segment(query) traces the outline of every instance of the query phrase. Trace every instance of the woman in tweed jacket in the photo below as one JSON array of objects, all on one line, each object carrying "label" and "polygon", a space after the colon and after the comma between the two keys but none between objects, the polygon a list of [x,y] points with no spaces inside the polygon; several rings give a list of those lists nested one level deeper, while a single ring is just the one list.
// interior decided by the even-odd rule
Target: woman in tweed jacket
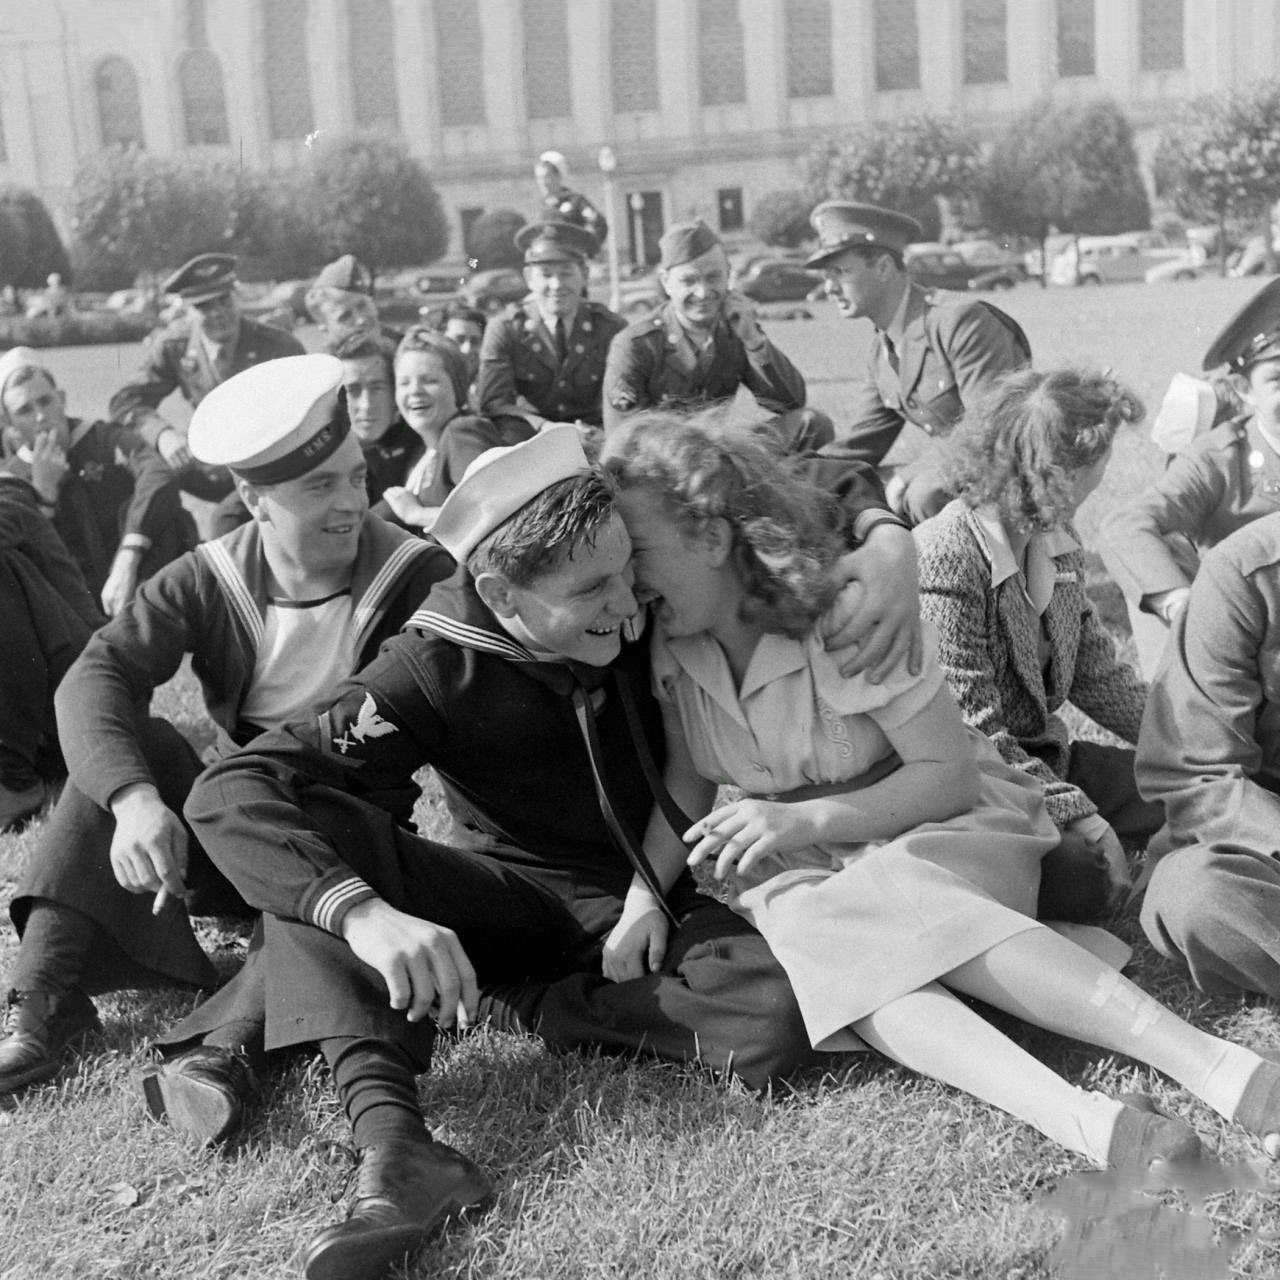
[{"label": "woman in tweed jacket", "polygon": [[[1118,427],[1140,419],[1144,409],[1134,394],[1103,375],[1064,370],[1050,373],[1023,371],[1004,377],[957,437],[953,480],[961,496],[916,529],[923,615],[938,629],[940,660],[967,722],[991,738],[1006,761],[1036,776],[1044,786],[1048,810],[1062,836],[1058,867],[1106,864],[1113,888],[1129,881],[1119,837],[1145,841],[1163,821],[1158,807],[1141,800],[1133,778],[1133,750],[1073,739],[1057,711],[1068,701],[1118,737],[1136,744],[1147,688],[1119,657],[1085,592],[1084,559],[1071,522],[1080,503],[1100,484]],[[1082,915],[1049,886],[1041,896],[1041,914]]]}]

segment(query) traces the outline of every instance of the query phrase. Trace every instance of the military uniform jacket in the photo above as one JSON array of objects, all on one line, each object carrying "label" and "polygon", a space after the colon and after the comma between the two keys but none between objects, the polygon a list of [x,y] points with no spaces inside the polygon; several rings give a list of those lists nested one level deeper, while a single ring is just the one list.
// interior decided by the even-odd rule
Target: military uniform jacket
[{"label": "military uniform jacket", "polygon": [[1140,605],[1144,598],[1190,585],[1200,554],[1257,518],[1280,510],[1280,458],[1250,418],[1225,422],[1192,442],[1186,450],[1173,456],[1155,485],[1114,511],[1104,523],[1102,552],[1108,568],[1129,601]]},{"label": "military uniform jacket", "polygon": [[[84,423],[71,418],[67,459],[70,467],[60,487],[52,523],[78,565],[90,590],[96,595],[104,585],[119,543],[127,534],[143,537],[153,553],[144,554],[139,576],[143,578],[195,543],[194,531],[180,501],[179,490],[172,471],[155,452],[140,448],[135,433],[114,423]],[[4,471],[29,481],[31,467],[16,456],[3,463]]]},{"label": "military uniform jacket", "polygon": [[[105,808],[110,796],[125,785],[152,780],[133,727],[146,715],[153,691],[175,674],[185,654],[191,654],[193,671],[201,683],[205,705],[219,731],[220,746],[224,750],[255,735],[259,728],[240,724],[238,713],[253,674],[266,608],[265,563],[255,522],[188,552],[143,584],[129,606],[93,636],[57,691],[56,702],[60,741],[74,785]],[[413,537],[370,517],[361,531],[351,589],[358,661],[367,661],[384,638],[395,633],[437,581],[453,571],[453,560],[438,546]]]},{"label": "military uniform jacket", "polygon": [[617,425],[628,412],[651,407],[690,407],[731,399],[744,384],[769,413],[780,414],[804,408],[807,389],[802,374],[767,337],[761,349],[750,353],[721,317],[713,328],[711,351],[701,359],[696,358],[670,301],[652,315],[625,328],[611,345],[604,380],[604,422],[606,431]]},{"label": "military uniform jacket", "polygon": [[[158,414],[158,407],[176,388],[194,408],[221,380],[210,359],[205,344],[191,316],[183,316],[162,329],[154,330],[145,341],[142,364],[133,377],[110,398],[109,413],[115,421],[138,430],[146,443],[154,447],[162,430],[175,428]],[[274,358],[303,354],[303,347],[290,333],[242,316],[230,370],[231,375]]]},{"label": "military uniform jacket", "polygon": [[[461,571],[435,591],[398,636],[348,683],[331,709],[310,724],[264,734],[240,753],[214,765],[197,785],[186,811],[196,823],[218,818],[221,848],[252,847],[253,863],[237,862],[232,879],[251,906],[338,932],[347,910],[374,894],[344,863],[340,851],[297,803],[305,788],[319,783],[351,792],[405,821],[419,792],[413,773],[429,763],[442,781],[453,818],[470,833],[469,845],[534,875],[562,898],[579,889],[624,897],[633,872],[626,856],[614,846],[600,811],[587,754],[569,697],[575,685],[592,690],[604,761],[617,763],[606,780],[618,818],[641,840],[652,806],[607,669],[537,659],[501,629]],[[626,644],[614,665],[628,671],[655,759],[662,760],[661,716],[650,691],[648,643],[645,638]],[[264,825],[278,828],[279,839],[262,840]],[[246,841],[235,839],[242,823]]]},{"label": "military uniform jacket", "polygon": [[523,396],[542,417],[559,422],[580,420],[596,427],[602,424],[601,391],[610,342],[625,326],[625,321],[600,303],[583,301],[575,316],[572,331],[566,335],[567,355],[563,364],[559,361],[554,333],[549,331],[533,301],[529,298],[488,323],[483,337],[476,393],[481,413],[489,416],[522,414],[516,399]]},{"label": "military uniform jacket", "polygon": [[1086,594],[1084,557],[1078,545],[1053,559],[1057,570],[1052,594],[1043,622],[1051,651],[1046,673],[1038,658],[1041,620],[1035,617],[1016,575],[993,587],[992,566],[974,512],[959,498],[914,530],[919,556],[921,615],[938,630],[938,657],[966,722],[990,737],[1006,762],[1037,777],[1044,787],[1048,812],[1060,829],[1098,809],[1084,792],[1066,782],[1071,736],[1057,712],[1066,700],[1129,743],[1137,740],[1147,688],[1116,654],[1115,647]]},{"label": "military uniform jacket", "polygon": [[971,407],[1002,374],[1027,366],[1031,353],[1020,327],[991,304],[958,296],[934,296],[910,281],[896,373],[891,362],[884,334],[877,331],[863,372],[853,386],[849,408],[841,417],[852,425],[837,429],[837,438],[828,450],[878,466],[907,422],[914,423],[930,435],[947,436],[966,408]]},{"label": "military uniform jacket", "polygon": [[1197,845],[1280,856],[1280,513],[1260,518],[1207,552],[1185,609],[1173,625],[1142,724],[1136,760],[1136,778],[1143,797],[1163,803],[1173,847]]}]

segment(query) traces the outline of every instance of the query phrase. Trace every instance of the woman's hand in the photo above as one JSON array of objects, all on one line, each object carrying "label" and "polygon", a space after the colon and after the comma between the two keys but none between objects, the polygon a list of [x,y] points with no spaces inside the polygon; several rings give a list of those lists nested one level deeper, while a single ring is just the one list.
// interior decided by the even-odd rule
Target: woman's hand
[{"label": "woman's hand", "polygon": [[426,506],[404,486],[392,486],[383,491],[382,497],[388,504],[398,519],[405,524],[418,528],[427,529],[433,525],[440,508]]},{"label": "woman's hand", "polygon": [[816,831],[806,815],[805,805],[757,799],[743,799],[717,808],[686,831],[683,837],[686,843],[695,843],[686,861],[694,867],[713,855],[716,859],[714,877],[722,881],[731,870],[743,875],[761,859],[771,854],[795,851],[816,843]]}]

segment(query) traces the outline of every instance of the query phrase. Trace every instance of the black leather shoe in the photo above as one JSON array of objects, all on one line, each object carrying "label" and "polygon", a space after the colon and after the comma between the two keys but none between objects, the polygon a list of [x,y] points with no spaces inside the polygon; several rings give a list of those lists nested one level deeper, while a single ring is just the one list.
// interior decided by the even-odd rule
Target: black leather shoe
[{"label": "black leather shoe", "polygon": [[213,1145],[224,1140],[240,1127],[246,1110],[258,1092],[257,1080],[246,1056],[221,1047],[201,1045],[147,1068],[143,1073],[142,1085],[147,1108],[156,1120],[167,1119],[174,1129],[206,1145]]},{"label": "black leather shoe", "polygon": [[460,1153],[444,1144],[393,1142],[371,1146],[361,1153],[354,1198],[346,1221],[321,1230],[310,1243],[303,1258],[306,1280],[379,1280],[391,1266],[419,1248],[446,1221],[469,1210],[483,1208],[492,1197],[492,1186],[478,1167]]},{"label": "black leather shoe", "polygon": [[60,1070],[65,1050],[86,1035],[101,1028],[98,1016],[91,1000],[77,987],[55,995],[39,991],[9,991],[7,998],[0,1047],[0,1093],[12,1092],[52,1078]]}]

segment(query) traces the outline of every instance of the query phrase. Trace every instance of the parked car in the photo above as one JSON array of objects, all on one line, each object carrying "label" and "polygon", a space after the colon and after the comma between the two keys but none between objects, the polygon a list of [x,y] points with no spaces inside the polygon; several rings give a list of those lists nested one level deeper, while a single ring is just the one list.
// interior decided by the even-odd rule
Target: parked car
[{"label": "parked car", "polygon": [[957,291],[970,291],[1011,288],[1025,277],[1020,264],[1011,261],[999,266],[983,266],[967,262],[964,257],[953,249],[929,243],[908,246],[904,255],[904,262],[908,273],[924,287]]},{"label": "parked car", "polygon": [[1184,251],[1155,264],[1144,273],[1144,280],[1149,284],[1173,281],[1180,282],[1195,280],[1203,274],[1208,262],[1208,256],[1204,245],[1200,243],[1192,243]]},{"label": "parked car", "polygon": [[759,303],[799,301],[808,297],[822,282],[822,273],[805,268],[800,261],[781,259],[758,259],[732,278],[732,288]]},{"label": "parked car", "polygon": [[468,305],[489,314],[495,314],[511,303],[518,301],[526,296],[528,289],[521,271],[508,268],[496,268],[477,272],[463,282],[457,296]]},{"label": "parked car", "polygon": [[[621,280],[619,288],[619,314],[630,320],[638,319],[654,311],[666,301],[666,295],[654,272],[634,278]],[[601,300],[608,304],[608,288],[606,283]]]},{"label": "parked car", "polygon": [[1178,255],[1182,250],[1171,245],[1158,232],[1133,232],[1110,236],[1082,236],[1068,244],[1051,262],[1049,280],[1054,285],[1093,285],[1143,280],[1151,267]]}]

